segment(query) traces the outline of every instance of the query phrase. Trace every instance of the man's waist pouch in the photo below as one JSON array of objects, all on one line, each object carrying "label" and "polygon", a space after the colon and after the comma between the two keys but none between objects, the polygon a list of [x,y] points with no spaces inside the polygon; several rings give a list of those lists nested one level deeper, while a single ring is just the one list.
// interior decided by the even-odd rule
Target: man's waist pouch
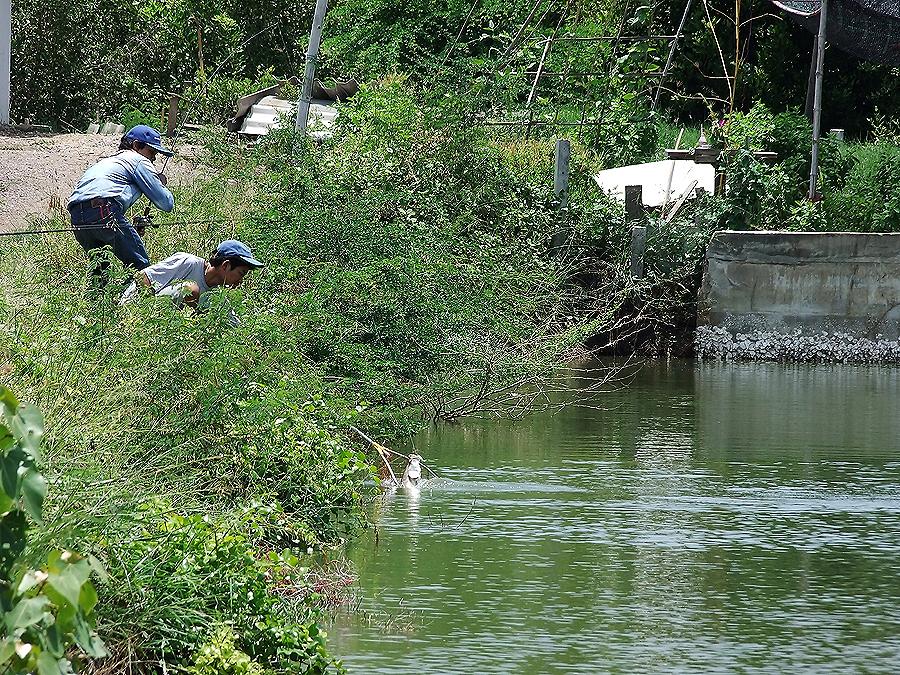
[{"label": "man's waist pouch", "polygon": [[92,225],[98,225],[113,226],[122,212],[122,207],[114,198],[104,197],[99,197],[70,204],[68,208],[72,217],[72,224],[76,229]]}]

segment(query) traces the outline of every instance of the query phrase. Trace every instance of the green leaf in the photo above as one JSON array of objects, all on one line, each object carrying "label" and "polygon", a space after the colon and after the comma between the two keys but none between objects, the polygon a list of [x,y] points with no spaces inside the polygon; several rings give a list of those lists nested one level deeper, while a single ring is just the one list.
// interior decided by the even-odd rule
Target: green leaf
[{"label": "green leaf", "polygon": [[48,486],[46,479],[37,471],[33,469],[29,469],[24,476],[21,487],[26,510],[38,524],[42,524],[42,509],[44,498],[47,496]]},{"label": "green leaf", "polygon": [[4,492],[6,491],[0,490],[0,514],[4,514],[11,510],[14,503],[13,499]]},{"label": "green leaf", "polygon": [[26,628],[42,620],[46,613],[46,609],[49,604],[48,598],[41,596],[21,600],[5,615],[5,622],[8,629],[11,632],[19,628]]},{"label": "green leaf", "polygon": [[55,625],[59,626],[64,633],[68,633],[74,630],[76,620],[78,612],[78,608],[70,604],[65,597],[49,586],[45,586],[42,592],[57,608],[55,619]]},{"label": "green leaf", "polygon": [[90,568],[86,560],[81,560],[72,564],[68,564],[58,573],[51,573],[46,583],[74,607],[78,607],[82,586],[90,577]]},{"label": "green leaf", "polygon": [[93,658],[102,658],[109,655],[102,640],[93,633],[88,622],[81,617],[79,617],[75,625],[75,629],[74,633],[76,642],[86,654]]},{"label": "green leaf", "polygon": [[65,675],[70,670],[66,667],[69,663],[64,659],[58,659],[53,656],[47,651],[42,651],[38,657],[37,661],[38,675]]},{"label": "green leaf", "polygon": [[66,645],[63,637],[61,628],[56,623],[47,629],[45,633],[45,642],[44,640],[45,649],[55,658],[60,659],[64,657]]},{"label": "green leaf", "polygon": [[5,664],[12,656],[15,652],[15,640],[9,636],[0,641],[0,665]]},{"label": "green leaf", "polygon": [[[44,425],[42,416],[37,408],[32,405],[22,405],[8,388],[0,386],[0,411],[5,422],[0,427],[9,432],[36,462],[40,461],[40,447],[44,434]],[[0,437],[6,442],[5,433],[0,433]]]},{"label": "green leaf", "polygon": [[98,597],[93,584],[88,581],[82,585],[79,601],[79,606],[86,616],[89,616],[98,602]]},{"label": "green leaf", "polygon": [[42,415],[36,407],[29,404],[20,407],[11,422],[11,430],[25,449],[31,456],[36,463],[40,463],[40,447],[44,434],[44,425]]},{"label": "green leaf", "polygon": [[26,458],[25,453],[20,447],[16,446],[9,451],[6,455],[0,458],[0,488],[6,495],[14,500],[18,498],[19,494],[19,470]]},{"label": "green leaf", "polygon": [[12,391],[8,388],[4,386],[0,386],[0,406],[2,406],[4,415],[10,421],[15,415],[19,405],[19,403]]}]

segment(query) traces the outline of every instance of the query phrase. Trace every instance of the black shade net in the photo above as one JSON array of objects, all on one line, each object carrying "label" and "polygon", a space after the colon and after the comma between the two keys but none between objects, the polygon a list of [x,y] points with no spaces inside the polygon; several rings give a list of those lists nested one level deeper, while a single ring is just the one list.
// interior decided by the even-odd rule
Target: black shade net
[{"label": "black shade net", "polygon": [[[826,38],[829,43],[864,60],[900,66],[900,0],[828,0]],[[818,33],[820,0],[772,0],[773,4],[785,10],[792,19],[813,33]]]}]

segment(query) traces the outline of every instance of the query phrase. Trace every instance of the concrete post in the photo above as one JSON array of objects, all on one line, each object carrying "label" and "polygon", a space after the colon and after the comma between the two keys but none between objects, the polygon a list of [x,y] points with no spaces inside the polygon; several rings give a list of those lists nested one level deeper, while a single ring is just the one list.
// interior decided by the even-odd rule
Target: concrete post
[{"label": "concrete post", "polygon": [[0,124],[9,124],[11,104],[10,93],[11,51],[11,0],[0,0]]},{"label": "concrete post", "polygon": [[[696,187],[695,190],[695,203],[699,204],[706,196],[707,192],[704,187]],[[693,213],[693,222],[695,226],[700,226],[700,209],[695,209]]]},{"label": "concrete post", "polygon": [[[633,225],[631,229],[630,274],[632,278],[639,279],[643,277],[643,261],[646,244],[647,228],[643,226]],[[642,186],[638,185],[625,186],[625,200],[626,222],[641,221],[644,214],[642,196]]]},{"label": "concrete post", "polygon": [[[558,139],[555,148],[554,175],[554,191],[560,213],[564,213],[568,205],[571,149],[570,141],[566,139]],[[560,221],[560,229],[553,235],[551,244],[555,248],[564,246],[568,239],[568,229],[564,222]]]},{"label": "concrete post", "polygon": [[632,226],[631,233],[630,275],[634,279],[639,279],[643,277],[644,269],[644,262],[643,260],[646,247],[647,228],[644,226]]},{"label": "concrete post", "polygon": [[641,220],[643,216],[642,186],[638,185],[634,186],[625,186],[625,209],[627,221],[632,221]]},{"label": "concrete post", "polygon": [[571,155],[571,148],[570,141],[566,139],[558,139],[556,143],[555,152],[554,191],[561,210],[566,208],[568,204],[569,184],[569,167]]},{"label": "concrete post", "polygon": [[318,55],[325,15],[327,10],[328,0],[317,0],[306,58],[305,72],[300,97],[298,103],[295,124],[296,131],[305,132],[307,128],[310,105]]}]

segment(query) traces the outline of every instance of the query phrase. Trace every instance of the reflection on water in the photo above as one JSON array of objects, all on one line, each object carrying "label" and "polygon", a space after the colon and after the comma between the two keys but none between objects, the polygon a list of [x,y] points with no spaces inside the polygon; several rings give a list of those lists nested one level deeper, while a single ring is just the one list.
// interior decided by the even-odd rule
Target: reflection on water
[{"label": "reflection on water", "polygon": [[[431,431],[416,440],[418,449],[443,478],[427,482],[417,497],[399,490],[378,507],[379,541],[364,537],[349,550],[360,574],[364,613],[338,616],[330,633],[332,648],[354,673],[514,673],[635,671],[890,672],[900,665],[900,432],[898,371],[878,368],[674,363],[646,367],[626,389],[602,395],[603,409],[572,409],[515,422],[472,421]],[[365,614],[401,618],[383,630],[363,620]],[[398,630],[409,619],[412,630]]]}]

